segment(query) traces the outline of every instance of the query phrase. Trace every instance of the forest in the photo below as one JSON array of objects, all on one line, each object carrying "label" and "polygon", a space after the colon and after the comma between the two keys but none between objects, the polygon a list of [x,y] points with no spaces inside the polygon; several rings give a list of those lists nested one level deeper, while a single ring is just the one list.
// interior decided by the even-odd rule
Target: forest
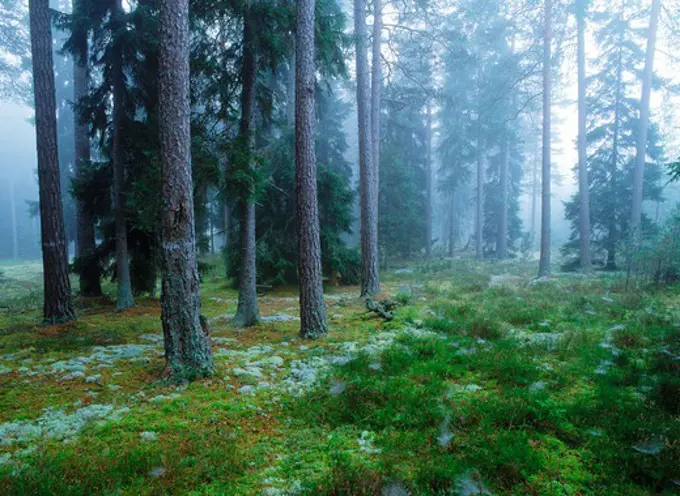
[{"label": "forest", "polygon": [[527,495],[639,495],[680,493],[680,113],[680,0],[0,0],[0,494],[15,495]]}]

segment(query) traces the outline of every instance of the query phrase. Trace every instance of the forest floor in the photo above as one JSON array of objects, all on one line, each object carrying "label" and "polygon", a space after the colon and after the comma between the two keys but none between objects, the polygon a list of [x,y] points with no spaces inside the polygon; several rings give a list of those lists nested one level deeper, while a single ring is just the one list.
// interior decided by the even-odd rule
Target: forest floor
[{"label": "forest floor", "polygon": [[356,287],[331,288],[326,297],[330,328],[329,336],[310,342],[298,338],[298,302],[294,290],[278,289],[259,299],[263,323],[246,330],[228,325],[236,306],[236,292],[215,274],[206,276],[202,286],[203,310],[211,323],[217,374],[209,380],[177,385],[158,380],[164,364],[158,300],[140,297],[135,308],[116,314],[111,299],[78,300],[78,322],[62,326],[40,327],[40,265],[2,265],[0,287],[0,488],[2,494],[214,494],[237,495],[331,494],[395,496],[429,494],[673,494],[680,489],[680,289],[624,291],[620,276],[560,274],[546,280],[534,280],[535,263],[489,263],[478,266],[466,260],[442,260],[405,266],[383,274],[383,295],[401,304],[389,322],[366,310]]}]

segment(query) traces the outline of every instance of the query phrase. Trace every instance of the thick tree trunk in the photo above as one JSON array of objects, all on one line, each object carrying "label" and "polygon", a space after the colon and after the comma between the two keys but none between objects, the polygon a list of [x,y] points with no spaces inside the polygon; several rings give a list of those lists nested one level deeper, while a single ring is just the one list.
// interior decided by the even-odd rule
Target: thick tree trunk
[{"label": "thick tree trunk", "polygon": [[585,47],[585,26],[586,4],[585,0],[579,0],[577,7],[577,34],[578,90],[578,124],[579,128],[578,143],[578,149],[579,205],[580,262],[582,271],[587,272],[591,270],[590,237],[590,215],[589,186],[587,162],[586,119],[586,70]]},{"label": "thick tree trunk", "polygon": [[166,374],[175,379],[191,379],[212,374],[213,364],[210,337],[201,326],[201,307],[199,278],[197,264],[190,143],[189,12],[189,0],[162,0],[160,4],[159,91],[161,172],[162,182],[162,276],[161,317],[165,342]]},{"label": "thick tree trunk", "polygon": [[[239,294],[237,311],[232,322],[236,327],[242,327],[254,325],[259,321],[259,311],[257,297],[256,250],[256,243],[255,220],[256,212],[254,200],[251,196],[253,192],[249,192],[240,200],[241,212],[240,240],[241,246],[241,268],[239,276]],[[251,157],[253,145],[255,106],[256,63],[254,41],[256,26],[250,12],[246,10],[244,21],[242,75],[240,138],[246,149],[247,167],[252,168]]]},{"label": "thick tree trunk", "polygon": [[634,238],[639,238],[642,212],[644,172],[647,149],[647,139],[649,123],[650,105],[650,100],[653,78],[653,67],[661,0],[653,0],[650,15],[650,21],[648,31],[645,66],[643,76],[639,125],[636,140],[636,157],[634,173],[632,208],[631,213],[631,232]]},{"label": "thick tree trunk", "polygon": [[48,0],[29,0],[31,49],[33,72],[36,136],[38,163],[39,194],[44,282],[44,323],[51,324],[74,320],[75,316],[71,298],[71,288],[68,271],[66,238],[64,225],[58,157],[55,85],[53,65],[51,22]]},{"label": "thick tree trunk", "polygon": [[380,292],[378,261],[378,186],[377,169],[374,163],[374,155],[371,149],[372,136],[369,109],[369,75],[367,49],[368,42],[366,26],[366,0],[354,0],[356,52],[357,92],[359,150],[360,182],[361,216],[361,245],[362,259],[361,296],[371,296]]},{"label": "thick tree trunk", "polygon": [[507,126],[504,132],[502,151],[502,157],[500,171],[501,207],[501,212],[499,226],[497,245],[497,255],[499,259],[506,259],[508,256],[508,222],[509,200],[509,176],[510,145]]},{"label": "thick tree trunk", "polygon": [[545,14],[543,60],[543,144],[542,177],[541,242],[539,269],[539,278],[549,275],[551,271],[551,85],[551,53],[552,31],[552,0],[545,0]]},{"label": "thick tree trunk", "polygon": [[296,62],[296,200],[300,301],[301,333],[302,338],[315,338],[327,332],[326,314],[323,298],[323,291],[317,189],[315,145],[315,85],[314,0],[297,0]]},{"label": "thick tree trunk", "polygon": [[[96,253],[96,243],[94,223],[91,213],[82,200],[76,199],[76,226],[77,230],[76,245],[76,256],[78,260],[78,269],[80,288],[80,293],[87,297],[102,296],[101,279],[101,272]],[[74,58],[74,99],[77,105],[89,94],[88,45],[87,37],[83,37],[80,41],[80,45],[74,48],[78,51]],[[74,113],[75,176],[80,178],[90,161],[90,142],[88,132],[88,127],[83,121],[76,106]],[[84,0],[79,0],[74,7],[74,11],[81,11],[84,7]]]},{"label": "thick tree trunk", "polygon": [[[130,274],[125,205],[125,153],[121,136],[124,118],[125,78],[123,70],[123,56],[121,47],[116,43],[113,48],[112,80],[113,92],[113,147],[112,154],[114,185],[114,207],[116,242],[116,257],[117,299],[116,306],[119,311],[134,306]],[[113,7],[114,29],[120,29],[120,18],[124,15],[121,0],[113,0]]]},{"label": "thick tree trunk", "polygon": [[425,238],[425,252],[428,259],[431,255],[432,241],[432,152],[432,111],[431,106],[428,101],[426,112],[426,141],[425,178],[426,193]]},{"label": "thick tree trunk", "polygon": [[373,167],[375,171],[375,179],[376,199],[379,190],[378,187],[380,163],[380,137],[381,125],[380,121],[381,103],[382,77],[381,37],[382,27],[382,0],[373,0],[374,14],[372,49],[371,88],[371,103],[370,107],[371,131],[371,146],[373,157]]}]

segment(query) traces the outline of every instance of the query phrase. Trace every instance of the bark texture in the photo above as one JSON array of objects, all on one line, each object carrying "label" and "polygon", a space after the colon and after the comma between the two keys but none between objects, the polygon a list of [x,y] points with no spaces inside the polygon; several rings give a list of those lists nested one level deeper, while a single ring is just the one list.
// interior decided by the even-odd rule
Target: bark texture
[{"label": "bark texture", "polygon": [[315,338],[327,332],[326,314],[323,297],[322,270],[317,191],[315,144],[315,87],[314,0],[297,0],[296,60],[296,140],[296,195],[298,250],[298,268],[299,272],[301,328],[300,333],[303,338]]},{"label": "bark texture", "polygon": [[[96,253],[96,243],[94,223],[91,213],[82,200],[76,199],[76,226],[77,230],[76,255],[78,259],[78,268],[80,295],[87,297],[102,296],[101,279],[101,272]],[[74,62],[74,98],[76,105],[80,103],[89,93],[88,48],[87,36],[79,40],[79,45],[75,47],[77,51]],[[76,177],[80,177],[90,162],[90,142],[88,132],[88,126],[81,120],[77,107],[74,110],[74,131],[75,173]],[[84,0],[80,0],[74,6],[74,10],[82,10],[85,4]]]},{"label": "bark texture", "polygon": [[162,278],[161,315],[165,344],[166,374],[176,379],[189,379],[209,375],[213,372],[213,364],[210,337],[201,326],[201,313],[200,288],[197,264],[190,142],[189,43],[189,0],[161,0],[160,5],[159,83],[160,141],[163,207],[162,212]]},{"label": "bark texture", "polygon": [[52,48],[51,19],[48,0],[30,0],[29,5],[30,29],[34,92],[36,137],[38,164],[39,197],[41,221],[41,232],[44,279],[44,324],[52,324],[74,320],[75,316],[71,296],[71,287],[68,272],[67,249],[63,215],[58,155],[55,85]]},{"label": "bark texture", "polygon": [[[125,207],[125,157],[123,147],[122,130],[124,118],[125,76],[123,70],[123,54],[120,46],[114,43],[113,50],[112,78],[113,94],[113,147],[112,154],[114,185],[114,208],[116,240],[116,261],[117,297],[116,306],[119,311],[134,306],[134,302],[130,276]],[[123,12],[121,0],[113,0],[113,16],[115,29],[119,29],[122,21]]]},{"label": "bark texture", "polygon": [[[259,311],[257,298],[256,249],[255,214],[255,204],[250,191],[245,198],[240,201],[241,211],[240,239],[241,247],[241,265],[239,277],[239,294],[237,311],[232,321],[233,325],[240,327],[255,325],[259,320]],[[247,153],[248,167],[253,167],[251,161],[254,127],[256,63],[254,41],[256,26],[250,12],[246,10],[244,21],[243,46],[241,111],[240,130],[240,138],[246,147]]]},{"label": "bark texture", "polygon": [[654,57],[660,10],[660,0],[653,0],[651,8],[647,42],[645,66],[643,76],[639,126],[636,138],[636,157],[634,174],[632,208],[631,213],[631,232],[635,238],[639,238],[642,212],[644,172],[647,149],[647,139],[649,124],[650,100],[653,78]]},{"label": "bark texture", "polygon": [[551,271],[551,86],[551,53],[552,31],[552,0],[545,0],[544,40],[543,55],[543,143],[542,176],[541,245],[539,267],[539,278],[549,275]]},{"label": "bark texture", "polygon": [[380,290],[378,256],[378,186],[377,169],[374,163],[374,155],[371,148],[372,137],[369,107],[369,92],[368,41],[366,25],[366,0],[354,0],[356,51],[358,129],[359,145],[361,224],[361,249],[362,255],[361,296],[368,296],[377,294]]},{"label": "bark texture", "polygon": [[585,272],[589,272],[591,268],[590,237],[590,217],[589,184],[587,163],[586,116],[586,70],[585,47],[585,19],[586,9],[584,0],[579,0],[577,7],[577,59],[578,71],[578,124],[579,128],[578,145],[579,210],[580,260],[581,269]]}]

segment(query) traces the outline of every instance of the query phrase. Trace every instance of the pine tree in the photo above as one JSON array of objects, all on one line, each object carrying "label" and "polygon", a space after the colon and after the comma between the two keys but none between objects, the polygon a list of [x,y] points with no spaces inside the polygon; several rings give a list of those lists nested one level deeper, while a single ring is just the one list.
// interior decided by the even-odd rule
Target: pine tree
[{"label": "pine tree", "polygon": [[316,174],[314,97],[315,93],[314,34],[314,0],[297,0],[296,59],[296,140],[296,187],[297,209],[298,265],[299,275],[301,328],[300,333],[303,338],[314,338],[327,332],[326,315],[323,299],[323,292],[317,192],[317,179]]},{"label": "pine tree", "polygon": [[200,292],[195,243],[193,186],[191,174],[189,68],[189,0],[161,0],[160,7],[159,79],[160,140],[163,210],[162,208],[162,280],[161,311],[167,364],[165,374],[177,380],[212,374],[213,368],[210,335],[202,326]]},{"label": "pine tree", "polygon": [[586,273],[591,270],[590,234],[590,203],[589,184],[587,164],[587,117],[586,100],[587,90],[585,48],[585,24],[588,5],[588,0],[576,0],[577,40],[578,92],[578,124],[579,128],[578,141],[578,176],[580,205],[579,206],[579,233],[580,237],[579,256],[581,269]]},{"label": "pine tree", "polygon": [[[88,46],[88,32],[81,24],[84,0],[78,0],[74,5],[72,33],[73,33],[74,61],[73,88],[76,107],[73,113],[74,117],[74,123],[75,175],[82,179],[91,159],[89,132],[86,124],[78,111],[79,106],[88,95],[90,87],[90,78],[88,66],[89,53]],[[81,295],[88,297],[100,296],[102,292],[101,283],[101,272],[96,252],[96,245],[94,221],[90,211],[82,198],[76,198],[77,210],[76,220],[77,226],[77,261],[76,265],[79,276]]]},{"label": "pine tree", "polygon": [[542,195],[540,259],[539,266],[539,277],[549,276],[551,269],[551,140],[551,77],[552,59],[551,54],[552,32],[552,0],[545,0],[544,11],[543,70],[543,140],[542,173]]},{"label": "pine tree", "polygon": [[48,0],[30,0],[29,5],[31,46],[35,111],[41,227],[44,279],[44,323],[52,324],[74,320],[75,315],[71,298],[71,287],[68,272],[66,238],[64,227],[58,156],[55,88],[52,50],[51,19]]},{"label": "pine tree", "polygon": [[368,38],[366,30],[366,0],[354,0],[354,13],[356,48],[357,93],[359,148],[360,185],[362,274],[361,279],[361,296],[371,296],[380,292],[378,261],[378,186],[377,167],[374,163],[375,154],[372,149],[372,135],[371,130],[369,93],[368,44]]},{"label": "pine tree", "polygon": [[[237,311],[232,322],[235,326],[242,327],[254,325],[259,321],[259,313],[257,297],[256,246],[256,209],[254,201],[254,191],[241,191],[240,208],[241,213],[240,228],[240,247],[241,265],[239,275],[239,293]],[[256,61],[257,55],[255,18],[250,6],[246,6],[244,16],[243,39],[243,52],[241,72],[242,89],[241,94],[241,113],[239,135],[241,151],[242,168],[248,173],[252,173],[253,166],[252,162],[253,158],[256,82],[257,68]]]}]

